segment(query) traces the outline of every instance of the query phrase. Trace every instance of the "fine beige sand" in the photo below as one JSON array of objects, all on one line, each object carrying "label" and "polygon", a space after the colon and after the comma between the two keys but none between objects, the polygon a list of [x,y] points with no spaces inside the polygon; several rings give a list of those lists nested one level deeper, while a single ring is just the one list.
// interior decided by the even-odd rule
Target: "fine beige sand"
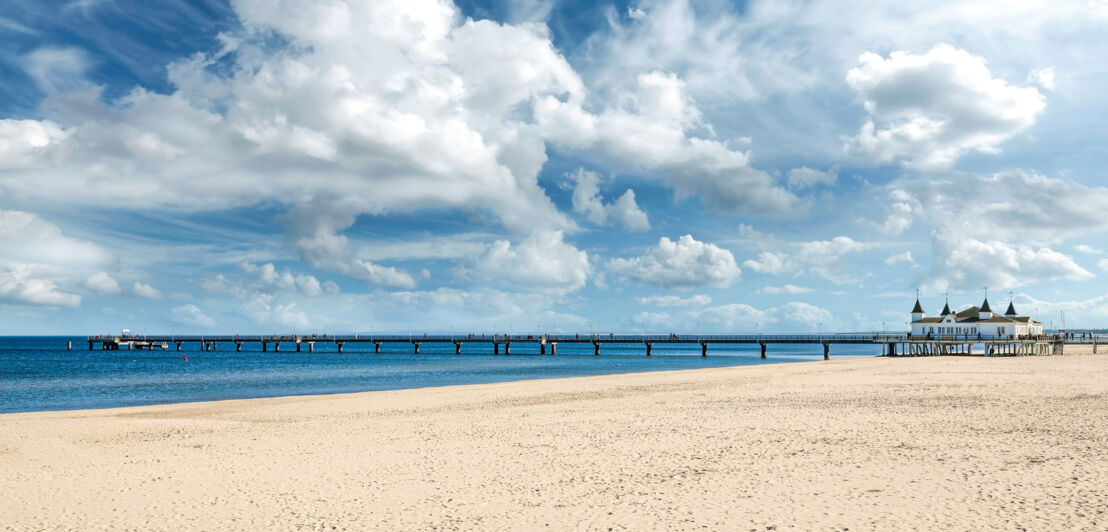
[{"label": "fine beige sand", "polygon": [[1107,530],[1108,522],[1108,355],[1071,355],[1012,358],[957,357],[836,360],[794,364],[638,374],[386,392],[0,416],[0,529],[215,530],[447,529],[814,530]]}]

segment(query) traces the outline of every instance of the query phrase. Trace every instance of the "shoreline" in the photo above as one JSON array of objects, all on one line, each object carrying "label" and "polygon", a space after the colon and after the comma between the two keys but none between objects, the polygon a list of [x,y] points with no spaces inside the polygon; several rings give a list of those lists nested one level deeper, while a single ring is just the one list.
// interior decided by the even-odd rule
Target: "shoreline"
[{"label": "shoreline", "polygon": [[0,415],[0,488],[11,495],[0,524],[10,528],[190,528],[225,529],[326,527],[487,529],[552,527],[616,529],[785,528],[1104,528],[1108,497],[1108,356],[1071,354],[1048,357],[864,357],[813,364],[778,364],[634,373],[341,394],[248,399],[106,409],[16,413]]},{"label": "shoreline", "polygon": [[[303,386],[303,382],[294,383],[291,389],[274,392],[266,387],[232,390],[217,388],[207,391],[194,390],[185,397],[138,398],[129,403],[99,400],[92,407],[63,402],[49,404],[41,399],[33,403],[46,406],[0,412],[0,416],[22,413],[60,411],[64,412],[269,398],[315,396],[428,388],[469,384],[485,384],[597,375],[614,375],[720,367],[754,366],[819,361],[818,355],[788,353],[760,360],[755,353],[720,353],[706,359],[698,356],[664,353],[649,357],[633,355],[604,355],[598,357],[590,354],[568,353],[555,356],[526,353],[516,354],[509,357],[486,354],[461,354],[429,352],[416,355],[408,353],[387,353],[367,355],[374,358],[349,358],[349,362],[361,365],[351,369],[351,375],[367,370],[367,381],[355,383],[353,378],[327,386]],[[426,368],[425,372],[412,366],[411,375],[416,382],[390,381],[373,373],[378,366],[373,360],[383,356],[386,365],[401,359]],[[472,356],[475,373],[464,379],[441,377],[435,368],[437,364],[469,363]],[[138,351],[134,354],[142,358],[170,362],[179,361],[179,354]],[[838,359],[866,358],[878,355],[868,353],[850,354],[837,354]],[[188,353],[192,363],[204,364],[206,353]],[[165,378],[172,379],[189,378],[189,372],[181,373],[182,368],[173,368],[176,372]],[[509,370],[516,373],[509,375],[483,372],[482,368]],[[254,368],[243,368],[236,372],[247,379]],[[347,360],[333,359],[318,368],[326,369],[332,362],[341,365]],[[297,379],[300,370],[290,367],[292,379]],[[128,351],[107,351],[114,356]],[[503,367],[484,366],[490,362]],[[223,352],[232,356],[245,353]],[[159,374],[155,373],[147,377],[157,379]],[[569,363],[564,369],[559,368],[562,363]],[[581,366],[569,361],[580,360]],[[347,353],[351,357],[358,357],[356,353]],[[537,371],[531,364],[540,364]],[[589,367],[599,362],[601,367]],[[331,353],[322,356],[335,356]]]}]

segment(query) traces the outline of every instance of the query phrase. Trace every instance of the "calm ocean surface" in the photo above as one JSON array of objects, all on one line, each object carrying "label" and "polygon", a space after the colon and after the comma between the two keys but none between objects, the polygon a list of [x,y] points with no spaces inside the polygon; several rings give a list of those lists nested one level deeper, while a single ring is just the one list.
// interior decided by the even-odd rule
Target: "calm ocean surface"
[{"label": "calm ocean surface", "polygon": [[[512,356],[492,355],[490,344],[465,344],[461,355],[454,354],[453,344],[423,344],[420,355],[410,353],[411,346],[383,344],[381,354],[372,354],[372,345],[347,344],[343,354],[334,351],[334,345],[317,344],[315,353],[288,351],[262,353],[259,344],[244,344],[244,352],[235,352],[232,346],[223,345],[219,351],[202,352],[196,343],[184,344],[183,350],[145,351],[88,351],[84,337],[0,337],[0,413],[116,407],[214,400],[386,390],[607,374],[823,360],[821,346],[770,345],[767,360],[760,359],[757,345],[710,345],[708,357],[700,357],[699,345],[655,346],[652,357],[645,357],[643,345],[603,346],[601,356],[593,356],[591,345],[559,345],[557,356],[539,356],[537,344],[514,344]],[[881,346],[832,346],[832,358],[881,355]],[[65,350],[66,340],[73,340],[73,351]]]}]

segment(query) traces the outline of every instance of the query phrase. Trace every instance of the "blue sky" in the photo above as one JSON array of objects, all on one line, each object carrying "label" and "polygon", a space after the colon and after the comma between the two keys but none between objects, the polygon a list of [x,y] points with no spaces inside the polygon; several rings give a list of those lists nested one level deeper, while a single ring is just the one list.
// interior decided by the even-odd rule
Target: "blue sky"
[{"label": "blue sky", "polygon": [[986,285],[994,302],[1014,298],[1017,308],[1049,324],[1089,327],[1108,325],[1108,191],[1104,169],[1107,63],[1101,50],[1108,28],[1108,2],[999,1],[873,6],[867,2],[643,2],[265,0],[140,2],[123,0],[15,1],[0,10],[0,334],[85,333],[129,328],[151,332],[535,331],[765,332],[903,330],[917,288],[928,311],[980,303]]}]

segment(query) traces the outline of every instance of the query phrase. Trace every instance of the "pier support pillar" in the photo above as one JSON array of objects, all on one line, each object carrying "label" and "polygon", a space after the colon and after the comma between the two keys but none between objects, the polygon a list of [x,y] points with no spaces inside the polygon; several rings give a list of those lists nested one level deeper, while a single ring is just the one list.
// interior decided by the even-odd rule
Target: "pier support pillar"
[{"label": "pier support pillar", "polygon": [[314,354],[314,342],[309,342],[308,344],[309,348],[309,352],[313,352]]},{"label": "pier support pillar", "polygon": [[381,351],[381,342],[374,342],[375,349],[374,353],[379,354]]},{"label": "pier support pillar", "polygon": [[766,359],[767,345],[766,343],[760,343],[760,354],[762,359]]},{"label": "pier support pillar", "polygon": [[706,342],[702,342],[704,343],[701,343],[702,351],[702,357],[706,357],[707,355],[708,345]]},{"label": "pier support pillar", "polygon": [[296,342],[296,352],[301,352],[301,344],[300,342]]},{"label": "pier support pillar", "polygon": [[544,355],[546,354],[545,351],[546,344],[540,342],[540,355]]},{"label": "pier support pillar", "polygon": [[505,355],[509,355],[510,353],[510,342],[506,342],[504,345],[504,353]]},{"label": "pier support pillar", "polygon": [[337,347],[337,351],[338,353],[342,353],[343,351],[343,347],[344,343],[342,342],[336,342]]},{"label": "pier support pillar", "polygon": [[556,349],[557,343],[551,343],[550,346],[551,346],[551,350],[550,354],[553,356],[556,355]]},{"label": "pier support pillar", "polygon": [[652,356],[652,347],[653,343],[648,342],[646,344],[645,342],[646,350],[646,356]]},{"label": "pier support pillar", "polygon": [[72,348],[72,341],[67,341],[67,350],[71,350]]},{"label": "pier support pillar", "polygon": [[823,345],[823,352],[824,360],[829,360],[829,349],[830,345],[826,343],[824,344]]},{"label": "pier support pillar", "polygon": [[275,348],[275,352],[279,352],[280,350],[280,342],[275,342],[274,344]]},{"label": "pier support pillar", "polygon": [[262,350],[263,352],[267,352],[268,348],[268,346],[267,342],[262,342]]},{"label": "pier support pillar", "polygon": [[91,342],[88,342],[90,352],[91,351],[93,350],[93,342],[89,341]]},{"label": "pier support pillar", "polygon": [[242,350],[242,342],[235,342],[236,344],[236,352],[241,352]]},{"label": "pier support pillar", "polygon": [[499,355],[499,343],[498,343],[494,341],[493,346],[494,344],[494,355]]},{"label": "pier support pillar", "polygon": [[177,351],[181,351],[182,342],[175,342]]},{"label": "pier support pillar", "polygon": [[418,342],[413,342],[413,353],[415,354],[419,354],[420,350],[420,345],[422,345]]},{"label": "pier support pillar", "polygon": [[211,342],[210,346],[211,348],[210,350],[214,351],[217,350],[217,343],[215,342]]},{"label": "pier support pillar", "polygon": [[598,356],[600,352],[600,343],[596,342],[594,342],[594,356]]},{"label": "pier support pillar", "polygon": [[462,344],[461,342],[455,342],[455,354],[461,354],[461,350]]}]

